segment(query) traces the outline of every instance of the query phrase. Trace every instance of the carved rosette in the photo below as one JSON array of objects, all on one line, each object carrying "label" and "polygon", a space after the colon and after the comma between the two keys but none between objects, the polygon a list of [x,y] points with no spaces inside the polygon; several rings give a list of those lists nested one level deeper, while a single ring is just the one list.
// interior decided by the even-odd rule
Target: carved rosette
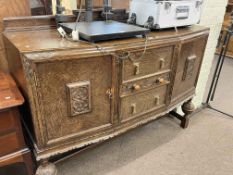
[{"label": "carved rosette", "polygon": [[68,100],[69,114],[70,116],[74,116],[90,112],[91,110],[91,103],[90,86],[90,82],[88,81],[84,81],[86,82],[80,82],[67,84],[68,92]]}]

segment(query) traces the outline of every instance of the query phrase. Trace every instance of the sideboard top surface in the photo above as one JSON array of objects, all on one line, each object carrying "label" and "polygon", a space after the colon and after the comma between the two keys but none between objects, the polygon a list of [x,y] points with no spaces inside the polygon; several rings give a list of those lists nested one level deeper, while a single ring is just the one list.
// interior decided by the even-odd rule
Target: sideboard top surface
[{"label": "sideboard top surface", "polygon": [[[72,42],[64,38],[60,37],[56,29],[39,29],[37,30],[5,31],[4,35],[21,53],[29,52],[42,51],[58,50],[77,49],[92,49],[96,46],[83,42]],[[177,32],[174,29],[159,31],[150,32],[148,36],[148,41],[162,41],[166,40],[170,41],[177,38],[182,37],[188,36],[192,34],[203,32],[208,32],[208,28],[196,25],[191,27],[179,28]],[[136,43],[143,43],[145,39],[136,37],[132,38],[122,39],[100,42],[96,43],[104,47],[111,47],[125,45],[132,45]]]}]

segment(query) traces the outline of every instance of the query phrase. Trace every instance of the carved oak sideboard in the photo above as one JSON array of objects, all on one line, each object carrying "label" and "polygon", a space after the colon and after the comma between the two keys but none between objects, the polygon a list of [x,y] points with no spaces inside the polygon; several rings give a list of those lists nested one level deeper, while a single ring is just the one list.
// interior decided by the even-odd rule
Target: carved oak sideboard
[{"label": "carved oak sideboard", "polygon": [[[103,48],[104,52],[100,52],[94,45],[80,42],[74,43],[59,37],[56,29],[47,26],[48,21],[44,20],[38,21],[28,19],[23,22],[23,27],[11,20],[5,22],[6,28],[4,36],[10,70],[22,90],[30,108],[30,115],[27,120],[32,119],[31,125],[28,121],[34,143],[37,160],[45,160],[51,157],[74,149],[79,148],[111,138],[164,115],[169,112],[180,119],[182,127],[187,127],[189,114],[195,110],[191,101],[194,95],[201,65],[210,29],[199,26],[195,26],[179,29],[178,31],[170,30],[151,32],[148,36],[147,49],[144,56],[140,60],[144,47],[144,38],[134,38],[102,42],[98,44]],[[119,59],[109,53],[116,53],[123,50],[130,52],[130,56],[125,59]],[[172,111],[181,104],[185,115],[181,116]],[[50,164],[44,164],[44,167],[53,166]]]}]

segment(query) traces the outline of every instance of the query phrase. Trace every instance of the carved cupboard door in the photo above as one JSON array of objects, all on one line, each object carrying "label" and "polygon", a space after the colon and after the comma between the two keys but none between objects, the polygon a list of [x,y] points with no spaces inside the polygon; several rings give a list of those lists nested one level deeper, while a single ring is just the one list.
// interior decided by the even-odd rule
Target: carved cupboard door
[{"label": "carved cupboard door", "polygon": [[177,64],[176,70],[173,89],[172,92],[172,101],[174,101],[183,98],[187,98],[186,95],[193,93],[195,90],[203,57],[207,40],[208,36],[204,35],[197,38],[192,39],[188,39],[182,42],[180,51],[179,56],[178,55],[176,66]]},{"label": "carved cupboard door", "polygon": [[44,138],[44,145],[52,145],[58,143],[64,143],[64,141],[70,141],[79,137],[87,138],[91,135],[99,133],[112,126],[111,107],[111,100],[106,93],[112,86],[112,58],[108,56],[101,56],[103,57],[77,58],[70,58],[66,60],[56,60],[36,63],[37,91],[37,99],[39,106],[38,119],[43,122],[40,131]]}]

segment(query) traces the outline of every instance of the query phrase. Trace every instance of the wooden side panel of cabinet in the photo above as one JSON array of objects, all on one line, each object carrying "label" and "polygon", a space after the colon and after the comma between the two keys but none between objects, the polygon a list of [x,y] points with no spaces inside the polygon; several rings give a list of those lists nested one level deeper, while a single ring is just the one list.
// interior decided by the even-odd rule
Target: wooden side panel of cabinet
[{"label": "wooden side panel of cabinet", "polygon": [[185,97],[185,94],[190,93],[188,92],[194,91],[196,86],[199,74],[202,61],[208,36],[204,35],[197,38],[186,40],[181,44],[180,53],[177,59],[177,61],[176,66],[177,64],[176,70],[174,84],[172,92],[172,101]]},{"label": "wooden side panel of cabinet", "polygon": [[22,16],[26,16],[30,15],[29,0],[0,0],[0,68],[6,70],[8,69],[7,64],[5,57],[4,45],[2,39],[3,25],[3,21],[2,21],[4,17]]},{"label": "wooden side panel of cabinet", "polygon": [[64,61],[56,61],[52,62],[36,63],[36,82],[38,97],[38,104],[37,109],[40,113],[39,120],[43,122],[40,130],[44,138],[45,143],[38,143],[39,145],[44,144],[52,144],[61,142],[82,136],[96,133],[98,131],[111,127],[112,123],[111,112],[111,101],[109,97],[106,93],[112,86],[112,59],[108,56],[96,57],[85,59],[75,59]]}]

